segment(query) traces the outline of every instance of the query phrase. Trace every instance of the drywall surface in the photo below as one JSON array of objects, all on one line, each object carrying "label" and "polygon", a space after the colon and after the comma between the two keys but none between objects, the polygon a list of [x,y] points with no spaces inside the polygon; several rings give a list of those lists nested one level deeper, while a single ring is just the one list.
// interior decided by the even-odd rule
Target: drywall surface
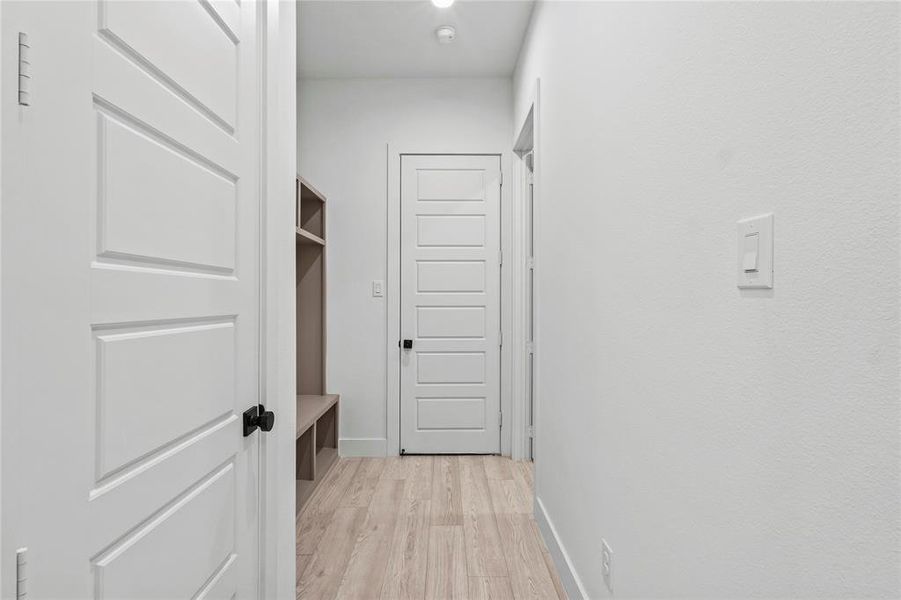
[{"label": "drywall surface", "polygon": [[327,312],[328,342],[327,389],[342,395],[341,424],[342,452],[347,455],[381,455],[385,453],[386,419],[386,298],[372,298],[371,281],[386,279],[387,243],[387,143],[397,152],[501,152],[510,148],[512,131],[512,92],[510,79],[302,79],[298,91],[298,172],[327,196]]},{"label": "drywall surface", "polygon": [[[592,598],[608,597],[601,575],[601,537],[613,548],[616,598],[901,598],[899,435],[899,9],[898,3],[545,3],[538,6],[514,82],[516,124],[524,117],[536,78],[540,77],[538,285],[538,493],[584,588]],[[736,220],[772,211],[775,215],[775,290],[743,293],[736,288]]]}]

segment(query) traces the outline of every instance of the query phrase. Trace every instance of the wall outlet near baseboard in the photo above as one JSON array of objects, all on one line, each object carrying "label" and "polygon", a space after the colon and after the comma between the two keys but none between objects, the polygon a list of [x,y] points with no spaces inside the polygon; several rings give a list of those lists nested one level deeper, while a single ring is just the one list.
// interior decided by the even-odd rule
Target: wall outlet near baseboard
[{"label": "wall outlet near baseboard", "polygon": [[604,582],[609,591],[613,594],[613,553],[608,543],[602,537],[602,571]]}]

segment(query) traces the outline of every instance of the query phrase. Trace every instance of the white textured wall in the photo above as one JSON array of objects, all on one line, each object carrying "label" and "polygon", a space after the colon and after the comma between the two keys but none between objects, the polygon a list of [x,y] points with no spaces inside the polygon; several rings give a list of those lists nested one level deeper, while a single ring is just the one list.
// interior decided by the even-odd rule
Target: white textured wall
[{"label": "white textured wall", "polygon": [[328,197],[327,210],[328,359],[327,380],[329,391],[342,394],[341,429],[343,451],[365,453],[384,452],[386,429],[386,299],[371,298],[371,280],[386,278],[387,255],[386,142],[399,151],[445,152],[450,151],[499,152],[511,147],[512,126],[511,121],[512,93],[510,79],[303,79],[298,84],[298,171]]},{"label": "white textured wall", "polygon": [[[516,123],[521,122],[536,77],[541,77],[539,291],[540,394],[538,493],[590,597],[606,597],[600,569],[600,538],[606,538],[614,550],[616,597],[801,598],[901,597],[899,438],[899,9],[898,3],[547,3],[539,5],[514,83]],[[775,211],[775,290],[741,293],[736,288],[736,220]]]}]

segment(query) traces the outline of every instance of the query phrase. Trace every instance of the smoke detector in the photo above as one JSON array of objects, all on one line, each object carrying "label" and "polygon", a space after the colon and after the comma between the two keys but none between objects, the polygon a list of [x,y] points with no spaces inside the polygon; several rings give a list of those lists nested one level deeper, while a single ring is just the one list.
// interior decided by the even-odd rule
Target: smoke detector
[{"label": "smoke detector", "polygon": [[435,32],[438,42],[442,44],[450,44],[455,40],[456,36],[456,32],[455,28],[451,26],[445,25],[437,28]]}]

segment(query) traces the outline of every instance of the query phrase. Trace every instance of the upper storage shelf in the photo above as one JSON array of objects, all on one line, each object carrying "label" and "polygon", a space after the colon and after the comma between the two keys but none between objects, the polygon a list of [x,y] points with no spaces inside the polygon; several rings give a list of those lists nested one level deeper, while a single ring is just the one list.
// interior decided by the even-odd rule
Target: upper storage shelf
[{"label": "upper storage shelf", "polygon": [[310,244],[324,246],[326,242],[322,238],[311,233],[299,227],[296,230],[296,242],[299,244]]},{"label": "upper storage shelf", "polygon": [[297,243],[325,245],[325,227],[323,206],[325,201],[325,197],[299,175],[297,181],[297,204],[296,211]]}]

